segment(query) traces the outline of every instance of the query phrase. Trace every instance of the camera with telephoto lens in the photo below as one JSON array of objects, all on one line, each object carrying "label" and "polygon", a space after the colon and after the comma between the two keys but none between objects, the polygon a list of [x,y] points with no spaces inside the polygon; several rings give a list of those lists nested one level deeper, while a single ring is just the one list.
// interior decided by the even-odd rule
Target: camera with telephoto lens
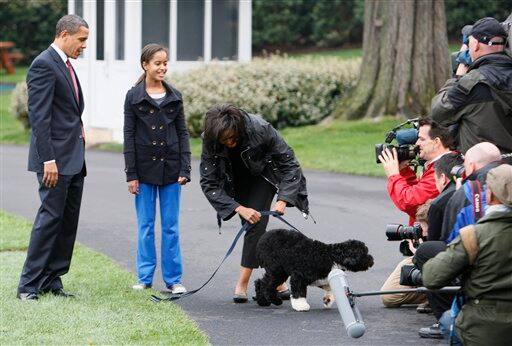
[{"label": "camera with telephoto lens", "polygon": [[409,248],[409,244],[407,240],[411,239],[415,248],[419,247],[419,239],[423,237],[422,234],[422,229],[419,223],[417,222],[412,226],[405,226],[401,224],[388,224],[386,227],[386,235],[388,241],[402,241],[399,246],[399,251],[405,256],[412,256],[413,254]]},{"label": "camera with telephoto lens", "polygon": [[414,265],[405,265],[401,267],[400,280],[400,285],[409,286],[421,286],[423,285],[422,280],[422,275],[421,270]]},{"label": "camera with telephoto lens", "polygon": [[422,238],[422,229],[419,223],[417,222],[412,226],[406,226],[401,224],[397,224],[391,223],[386,226],[386,235],[388,241],[398,241],[406,239],[416,240],[416,241]]},{"label": "camera with telephoto lens", "polygon": [[[412,160],[416,158],[419,152],[419,148],[415,144],[418,138],[418,124],[419,118],[413,118],[415,119],[410,119],[394,128],[386,134],[385,143],[380,143],[375,145],[376,163],[381,163],[379,157],[386,148],[390,150],[394,148],[397,150],[398,160],[399,162]],[[410,124],[414,127],[413,128],[405,129],[400,129],[403,127]],[[396,140],[397,146],[390,143],[394,140]]]}]

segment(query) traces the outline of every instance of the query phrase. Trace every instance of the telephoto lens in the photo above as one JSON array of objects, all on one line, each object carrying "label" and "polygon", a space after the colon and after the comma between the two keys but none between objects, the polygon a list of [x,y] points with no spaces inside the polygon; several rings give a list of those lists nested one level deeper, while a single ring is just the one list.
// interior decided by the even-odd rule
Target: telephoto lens
[{"label": "telephoto lens", "polygon": [[417,239],[421,238],[422,234],[422,230],[420,224],[416,223],[412,226],[403,226],[405,225],[391,223],[386,226],[386,235],[388,241],[398,241],[406,239]]},{"label": "telephoto lens", "polygon": [[400,281],[400,285],[409,286],[420,286],[423,284],[422,281],[422,275],[420,269],[413,265],[404,265],[401,269]]}]

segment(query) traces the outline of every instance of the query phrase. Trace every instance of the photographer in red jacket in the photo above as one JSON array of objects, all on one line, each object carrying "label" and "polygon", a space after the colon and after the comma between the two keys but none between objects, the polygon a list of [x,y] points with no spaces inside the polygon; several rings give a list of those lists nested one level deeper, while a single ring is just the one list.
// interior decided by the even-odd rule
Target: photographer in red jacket
[{"label": "photographer in red jacket", "polygon": [[416,143],[420,150],[419,154],[419,158],[425,160],[424,171],[419,179],[409,165],[409,161],[398,162],[396,150],[385,149],[379,157],[385,172],[388,178],[387,187],[388,193],[395,206],[409,215],[409,225],[414,224],[417,208],[428,200],[436,197],[439,193],[436,187],[433,163],[443,155],[449,152],[453,144],[453,139],[448,130],[432,120],[426,118],[419,121],[418,139]]}]

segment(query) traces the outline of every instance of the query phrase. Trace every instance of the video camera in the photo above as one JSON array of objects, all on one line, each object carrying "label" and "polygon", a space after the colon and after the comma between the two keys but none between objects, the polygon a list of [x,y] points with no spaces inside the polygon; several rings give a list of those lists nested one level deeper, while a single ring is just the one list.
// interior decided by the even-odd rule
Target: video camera
[{"label": "video camera", "polygon": [[[398,157],[398,161],[409,161],[415,159],[419,152],[419,148],[415,144],[418,138],[418,126],[419,118],[414,118],[400,124],[386,134],[385,143],[380,143],[375,145],[376,163],[381,163],[379,157],[385,148],[392,150],[394,147],[397,151]],[[401,128],[407,125],[412,125],[414,128],[404,129]],[[392,145],[391,142],[396,139],[398,146]]]},{"label": "video camera", "polygon": [[407,241],[405,241],[409,239],[413,241],[413,246],[418,248],[419,244],[419,239],[423,238],[421,225],[417,222],[412,226],[405,226],[401,224],[397,224],[393,223],[386,225],[386,235],[388,241],[402,241],[399,247],[399,251],[405,256],[412,256],[413,254],[409,248],[409,245]]}]

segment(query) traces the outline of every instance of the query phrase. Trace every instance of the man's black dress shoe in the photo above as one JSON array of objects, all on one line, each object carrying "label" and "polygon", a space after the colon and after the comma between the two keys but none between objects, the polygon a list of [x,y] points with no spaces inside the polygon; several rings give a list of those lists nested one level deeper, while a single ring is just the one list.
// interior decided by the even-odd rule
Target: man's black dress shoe
[{"label": "man's black dress shoe", "polygon": [[74,298],[75,296],[75,295],[65,292],[64,289],[60,288],[61,289],[51,290],[51,294],[55,296],[66,298]]},{"label": "man's black dress shoe", "polygon": [[38,300],[39,298],[37,294],[32,292],[28,293],[19,293],[17,296],[17,298],[23,301],[34,300]]}]

